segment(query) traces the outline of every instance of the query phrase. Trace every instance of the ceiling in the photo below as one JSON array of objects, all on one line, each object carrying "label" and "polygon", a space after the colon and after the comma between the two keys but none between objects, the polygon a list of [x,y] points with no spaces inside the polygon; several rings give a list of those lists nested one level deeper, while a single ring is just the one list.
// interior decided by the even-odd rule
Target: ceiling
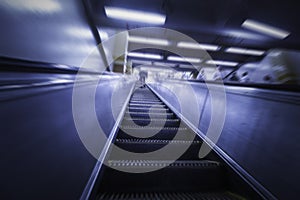
[{"label": "ceiling", "polygon": [[[163,13],[167,15],[166,23],[160,27],[172,29],[188,35],[200,43],[216,44],[222,46],[221,50],[214,52],[209,52],[213,59],[233,61],[244,63],[257,61],[261,60],[263,56],[250,56],[226,53],[224,49],[228,47],[239,47],[266,50],[277,48],[300,50],[300,22],[298,12],[297,1],[243,0],[192,0],[183,1],[181,0],[153,0],[149,1],[133,0],[106,0],[102,1],[96,0],[90,0],[91,14],[94,24],[99,28],[133,29],[141,27],[154,26],[152,25],[123,21],[107,18],[104,11],[104,6],[112,6],[144,11],[159,13]],[[286,39],[279,39],[275,38],[245,29],[240,25],[247,19],[251,19],[277,27],[288,31],[291,33]]]}]

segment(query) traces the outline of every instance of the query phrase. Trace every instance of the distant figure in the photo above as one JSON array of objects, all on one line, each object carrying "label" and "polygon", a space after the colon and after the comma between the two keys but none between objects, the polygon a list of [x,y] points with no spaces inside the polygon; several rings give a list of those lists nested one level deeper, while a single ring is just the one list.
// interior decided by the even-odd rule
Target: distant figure
[{"label": "distant figure", "polygon": [[140,71],[139,74],[139,79],[142,85],[142,87],[145,87],[145,82],[147,75],[148,75],[146,71]]},{"label": "distant figure", "polygon": [[243,73],[242,72],[242,77],[240,78],[240,82],[249,82],[250,80],[249,75],[248,77],[248,72],[247,71]]},{"label": "distant figure", "polygon": [[239,81],[240,80],[239,77],[238,77],[236,72],[233,72],[229,80],[232,81]]}]

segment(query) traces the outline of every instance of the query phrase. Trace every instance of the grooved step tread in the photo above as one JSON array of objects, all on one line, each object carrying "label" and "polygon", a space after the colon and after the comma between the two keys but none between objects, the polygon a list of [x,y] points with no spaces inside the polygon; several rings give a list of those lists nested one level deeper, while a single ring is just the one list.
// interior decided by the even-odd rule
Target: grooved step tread
[{"label": "grooved step tread", "polygon": [[193,141],[177,140],[167,140],[151,139],[118,139],[117,137],[116,142],[119,143],[123,143],[140,144],[142,143],[147,144],[179,144],[189,143],[196,144],[200,144],[203,142],[199,141]]},{"label": "grooved step tread", "polygon": [[165,104],[151,104],[139,103],[141,104],[137,103],[131,103],[130,101],[129,105],[132,106],[132,105],[142,107],[147,107],[145,106],[152,107],[166,107]]},{"label": "grooved step tread", "polygon": [[127,125],[123,126],[125,125],[119,127],[125,130],[178,130],[180,131],[185,130],[189,130],[185,127],[158,127],[160,126],[156,127],[152,126],[153,127],[149,126],[125,126]]},{"label": "grooved step tread", "polygon": [[[129,118],[125,117],[124,120],[128,120],[132,121],[130,120],[139,121],[146,121],[144,120],[149,121],[150,121],[150,119],[140,118]],[[165,119],[165,121],[172,122],[178,122],[181,120],[177,118],[178,119]],[[151,121],[162,121],[162,120],[158,118],[155,118],[151,119]]]},{"label": "grooved step tread", "polygon": [[128,110],[132,109],[139,110],[161,110],[161,111],[165,110],[169,110],[169,108],[159,108],[145,107],[136,107],[130,106],[126,109],[130,109]]},{"label": "grooved step tread", "polygon": [[174,162],[175,161],[165,160],[109,160],[108,163],[109,166],[117,167],[132,168],[140,168],[155,167],[160,166],[158,167],[178,168],[216,168],[220,167],[220,163],[215,161],[205,160],[201,160],[197,161],[193,160],[186,161],[178,160]]},{"label": "grooved step tread", "polygon": [[139,193],[135,192],[137,193],[103,193],[99,195],[97,199],[100,200],[154,200],[152,199],[161,200],[238,200],[241,198],[239,198],[235,195],[229,192],[208,193],[192,192],[143,192]]},{"label": "grooved step tread", "polygon": [[143,115],[143,114],[147,115],[151,114],[156,115],[174,115],[174,113],[164,113],[156,112],[158,113],[152,112],[135,112],[127,111],[124,113],[129,114],[139,114]]},{"label": "grooved step tread", "polygon": [[150,104],[163,104],[163,102],[159,101],[143,101],[131,100],[130,103],[141,103],[145,104],[143,103]]}]

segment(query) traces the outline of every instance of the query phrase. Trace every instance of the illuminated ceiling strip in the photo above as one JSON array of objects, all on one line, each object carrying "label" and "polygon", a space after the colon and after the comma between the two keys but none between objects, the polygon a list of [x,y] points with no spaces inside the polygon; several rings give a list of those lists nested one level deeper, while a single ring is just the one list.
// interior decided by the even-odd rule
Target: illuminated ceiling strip
[{"label": "illuminated ceiling strip", "polygon": [[216,45],[206,44],[201,44],[189,42],[179,42],[177,45],[177,47],[184,48],[198,49],[202,49],[210,51],[216,51],[220,50],[220,47]]},{"label": "illuminated ceiling strip", "polygon": [[242,27],[255,31],[268,35],[274,37],[281,39],[283,39],[290,35],[290,32],[265,24],[253,20],[247,19],[242,25]]},{"label": "illuminated ceiling strip", "polygon": [[252,55],[256,56],[260,56],[264,54],[266,52],[261,50],[248,49],[233,47],[229,47],[231,48],[227,48],[225,51],[225,52],[239,54]]},{"label": "illuminated ceiling strip", "polygon": [[141,53],[135,52],[129,52],[127,55],[131,57],[145,58],[152,59],[163,59],[163,56],[156,54]]},{"label": "illuminated ceiling strip", "polygon": [[166,19],[166,15],[159,14],[141,11],[139,11],[128,9],[113,7],[105,6],[104,8],[107,17],[121,20],[130,21],[140,22],[149,24],[153,24],[162,25],[165,23]]},{"label": "illuminated ceiling strip", "polygon": [[185,62],[196,63],[200,63],[201,61],[201,59],[197,58],[188,58],[184,57],[183,59],[183,57],[173,56],[168,56],[167,60],[174,61]]},{"label": "illuminated ceiling strip", "polygon": [[150,38],[143,37],[133,36],[129,36],[128,41],[131,42],[137,43],[148,44],[156,45],[167,46],[169,45],[169,41],[164,39]]}]

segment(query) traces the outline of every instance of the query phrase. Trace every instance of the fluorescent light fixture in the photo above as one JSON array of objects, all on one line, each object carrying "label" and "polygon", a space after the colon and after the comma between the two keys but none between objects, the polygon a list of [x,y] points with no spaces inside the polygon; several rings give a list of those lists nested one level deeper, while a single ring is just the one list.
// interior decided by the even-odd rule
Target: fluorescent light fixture
[{"label": "fluorescent light fixture", "polygon": [[104,7],[107,17],[112,18],[129,21],[142,22],[142,23],[153,24],[162,25],[164,24],[166,19],[166,15],[158,14],[147,12],[133,10],[121,8],[104,6],[106,7]]},{"label": "fluorescent light fixture", "polygon": [[179,42],[177,45],[177,47],[185,48],[198,49],[202,49],[210,51],[217,51],[221,48],[220,47],[216,45],[206,44],[201,44],[189,42]]},{"label": "fluorescent light fixture", "polygon": [[164,39],[150,38],[143,37],[133,36],[129,36],[128,39],[129,42],[139,43],[146,44],[158,45],[165,46],[169,45],[169,41]]},{"label": "fluorescent light fixture", "polygon": [[150,61],[137,60],[133,60],[131,61],[135,64],[148,65],[152,65],[152,62]]},{"label": "fluorescent light fixture", "polygon": [[201,59],[197,58],[188,58],[184,57],[184,58],[176,56],[168,56],[167,60],[174,61],[185,62],[196,63],[200,63],[201,61]]},{"label": "fluorescent light fixture", "polygon": [[152,59],[163,59],[163,56],[156,54],[141,53],[135,52],[129,52],[127,55],[131,57],[145,58]]},{"label": "fluorescent light fixture", "polygon": [[276,38],[283,39],[287,37],[290,33],[287,31],[265,24],[253,20],[247,19],[242,25],[242,27],[255,31],[271,36]]},{"label": "fluorescent light fixture", "polygon": [[177,65],[173,63],[159,62],[154,62],[153,65],[156,66],[169,67],[174,67]]},{"label": "fluorescent light fixture", "polygon": [[216,65],[229,66],[236,66],[240,63],[234,62],[225,61],[213,60],[209,60],[205,63],[208,64]]},{"label": "fluorescent light fixture", "polygon": [[225,52],[239,54],[252,55],[256,56],[260,56],[264,54],[265,52],[266,51],[259,50],[249,49],[241,48],[233,47],[229,47],[231,48],[227,48],[225,51]]}]

